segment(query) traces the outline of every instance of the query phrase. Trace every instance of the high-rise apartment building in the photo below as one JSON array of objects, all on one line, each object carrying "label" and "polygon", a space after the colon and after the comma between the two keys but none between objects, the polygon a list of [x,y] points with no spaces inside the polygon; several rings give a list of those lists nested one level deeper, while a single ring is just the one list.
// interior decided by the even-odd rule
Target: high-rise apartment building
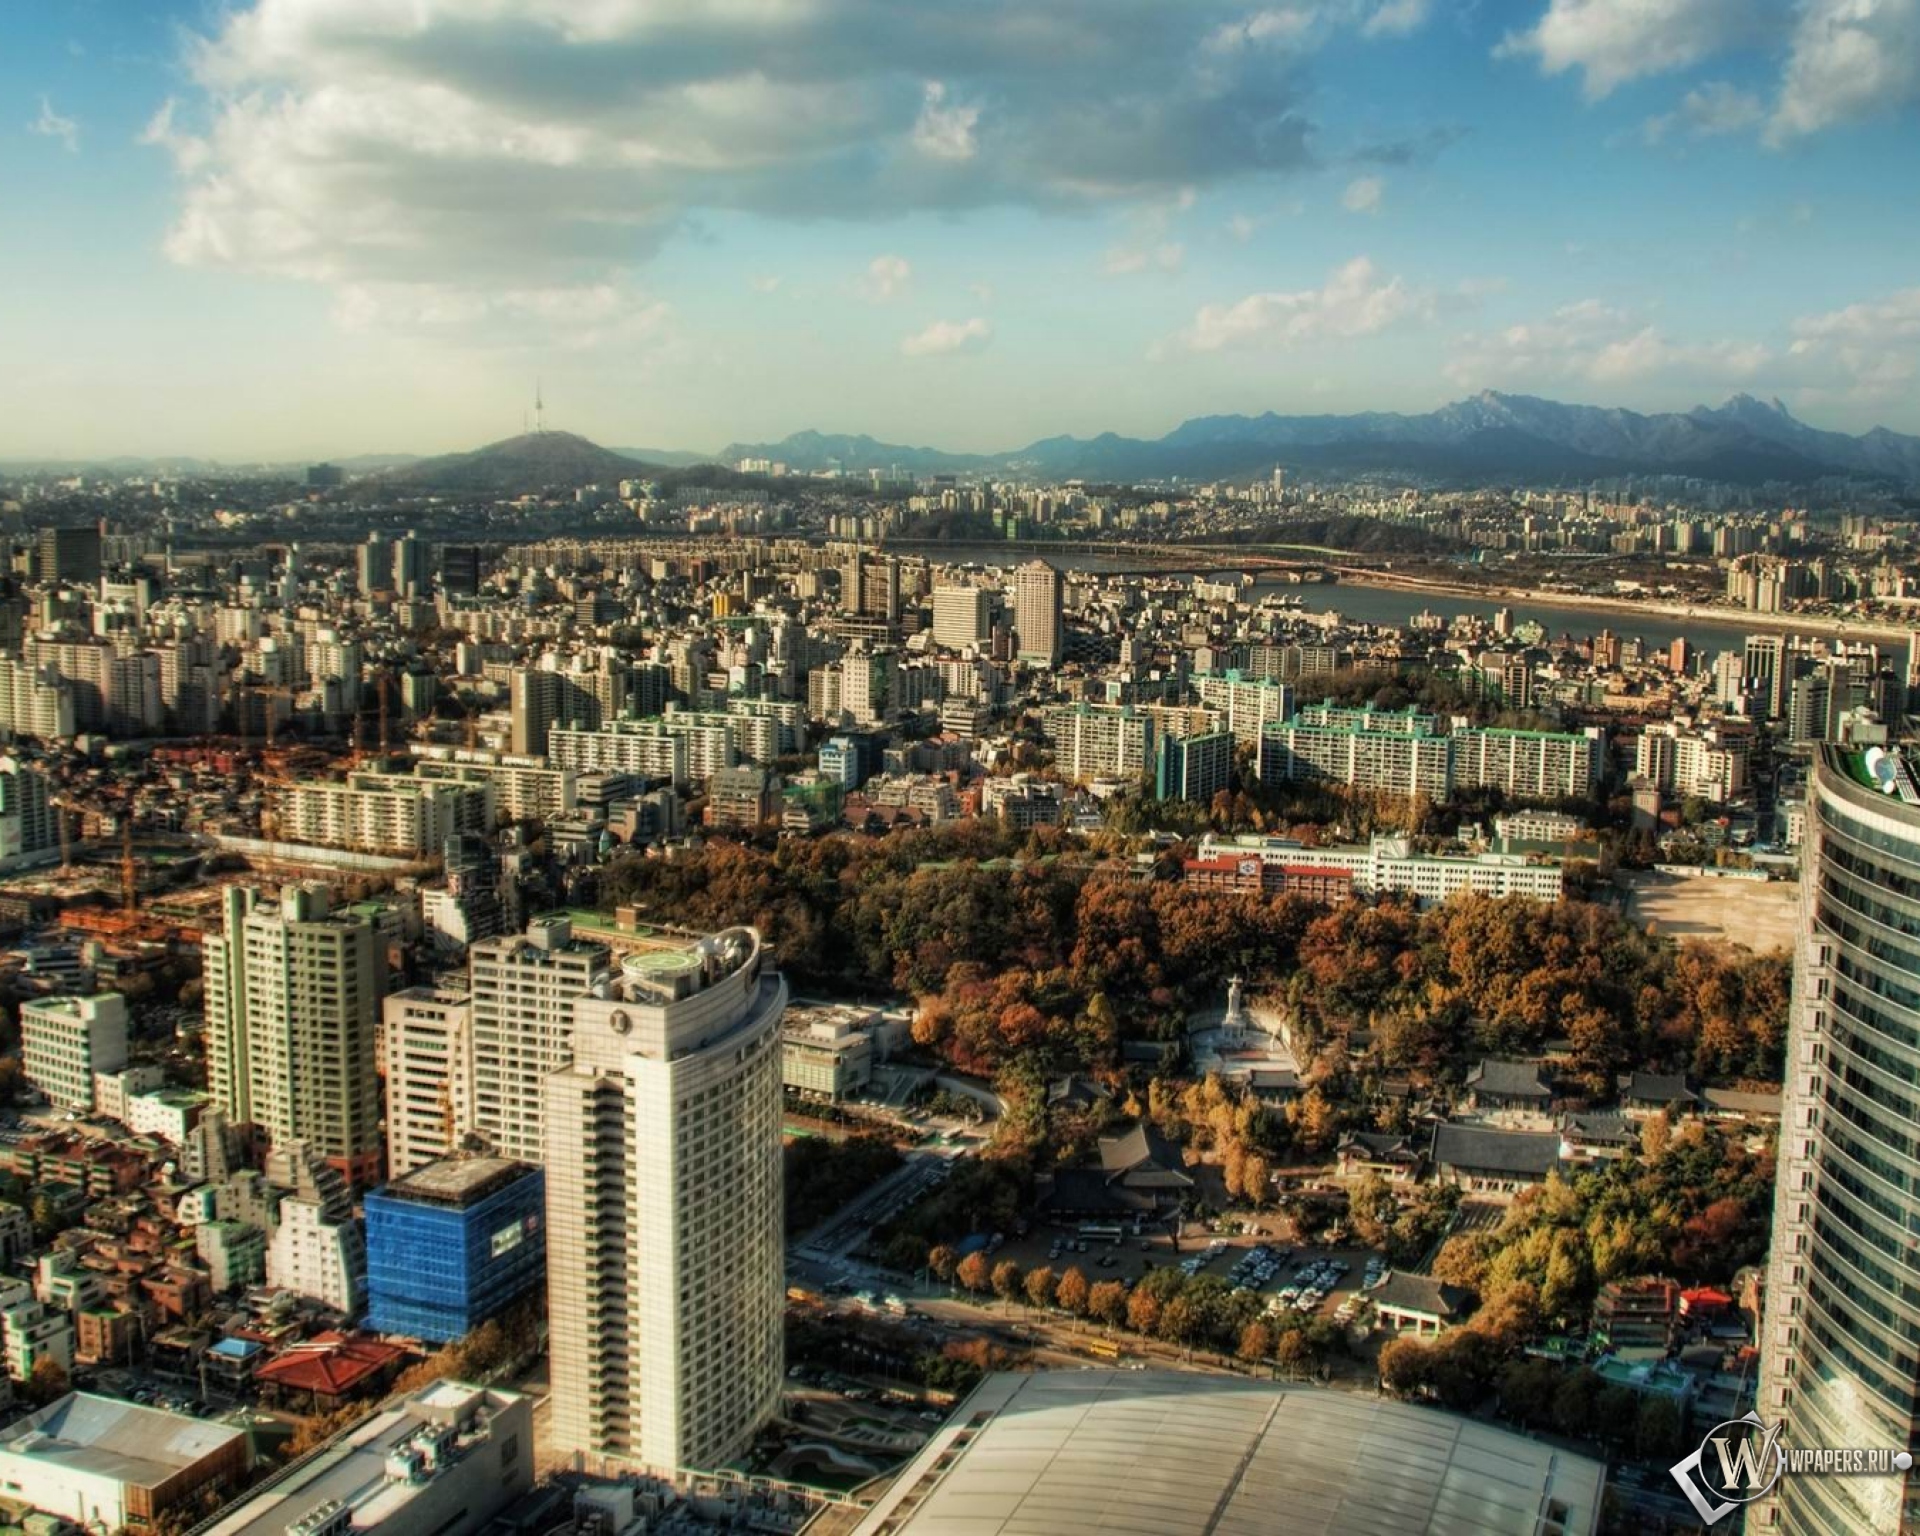
[{"label": "high-rise apartment building", "polygon": [[274,1146],[299,1140],[357,1187],[377,1180],[381,1156],[379,1085],[375,1067],[375,1021],[383,984],[383,945],[366,916],[330,911],[325,887],[287,886],[273,904],[251,888],[234,886],[223,892],[223,926],[204,940],[208,1089],[216,1105],[233,1120],[260,1126]]},{"label": "high-rise apartment building", "polygon": [[1127,705],[1074,704],[1049,706],[1041,712],[1042,729],[1053,745],[1056,764],[1063,776],[1079,783],[1102,777],[1127,778],[1154,768],[1154,718]]},{"label": "high-rise apartment building", "polygon": [[473,1048],[473,1127],[500,1155],[537,1164],[543,1159],[541,1082],[571,1059],[575,1001],[590,994],[609,975],[609,951],[604,944],[574,938],[569,918],[551,917],[533,920],[524,935],[508,935],[476,943],[469,950]]},{"label": "high-rise apartment building", "polygon": [[393,544],[392,583],[394,591],[401,597],[423,597],[429,591],[429,545],[415,531],[410,530]]},{"label": "high-rise apartment building", "polygon": [[1042,561],[1032,561],[1017,568],[1014,579],[1014,622],[1018,643],[1017,656],[1020,661],[1049,668],[1059,665],[1064,656],[1063,583],[1059,571]]},{"label": "high-rise apartment building", "polygon": [[754,931],[733,928],[687,948],[640,953],[624,962],[619,980],[576,1004],[572,1062],[545,1080],[549,1326],[553,1414],[550,1443],[558,1453],[604,1454],[660,1470],[716,1467],[741,1453],[777,1406],[782,1381],[783,1239],[780,1023],[788,995]]},{"label": "high-rise apartment building", "polygon": [[274,787],[270,800],[278,839],[285,842],[391,856],[420,857],[439,851],[448,839],[462,833],[484,836],[493,832],[496,815],[496,789],[491,777],[452,783],[426,776],[356,771],[343,784],[328,780],[296,781]]},{"label": "high-rise apartment building", "polygon": [[365,540],[357,549],[357,574],[359,590],[363,596],[382,591],[391,591],[394,566],[394,542],[376,530],[368,533]]},{"label": "high-rise apartment building", "polygon": [[92,586],[99,582],[102,570],[102,540],[98,525],[44,528],[39,532],[36,550],[35,575],[39,581],[50,583],[62,581]]},{"label": "high-rise apartment building", "polygon": [[448,545],[441,548],[441,582],[444,592],[450,596],[477,596],[480,588],[482,568],[480,548],[474,545]]},{"label": "high-rise apartment building", "polygon": [[1185,737],[1163,736],[1159,742],[1156,759],[1155,796],[1162,800],[1183,800],[1204,805],[1210,804],[1216,794],[1229,789],[1235,740],[1230,732],[1217,731]]},{"label": "high-rise apartment building", "polygon": [[942,585],[935,588],[933,594],[933,636],[936,646],[950,650],[966,650],[984,647],[991,635],[992,619],[992,594],[985,587],[958,585]]},{"label": "high-rise apartment building", "polygon": [[394,1180],[453,1152],[473,1123],[471,1002],[465,992],[420,985],[389,994],[382,1003],[382,1051],[386,1088],[387,1177]]},{"label": "high-rise apartment building", "polygon": [[[1800,918],[1756,1410],[1766,1422],[1784,1421],[1784,1443],[1797,1447],[1880,1447],[1905,1451],[1920,1438],[1920,1273],[1915,1266],[1913,1233],[1920,1228],[1920,1184],[1911,1170],[1920,1156],[1920,1107],[1912,1087],[1920,1078],[1920,800],[1909,768],[1896,755],[1876,760],[1878,777],[1864,755],[1826,744],[1816,748],[1808,791]],[[1809,1534],[1920,1529],[1920,1476],[1910,1471],[1888,1475],[1786,1478],[1747,1528]]]},{"label": "high-rise apartment building", "polygon": [[1221,675],[1194,678],[1196,695],[1201,704],[1220,713],[1222,727],[1229,731],[1238,745],[1257,748],[1262,730],[1268,725],[1284,721],[1292,715],[1294,691],[1291,687],[1261,676],[1230,670]]},{"label": "high-rise apartment building", "polygon": [[1743,650],[1743,668],[1746,688],[1760,696],[1764,719],[1778,719],[1784,716],[1792,672],[1783,636],[1776,634],[1757,634],[1746,637]]},{"label": "high-rise apartment building", "polygon": [[52,805],[50,783],[46,776],[36,767],[10,754],[0,754],[0,871],[49,860],[59,849],[58,809]]}]

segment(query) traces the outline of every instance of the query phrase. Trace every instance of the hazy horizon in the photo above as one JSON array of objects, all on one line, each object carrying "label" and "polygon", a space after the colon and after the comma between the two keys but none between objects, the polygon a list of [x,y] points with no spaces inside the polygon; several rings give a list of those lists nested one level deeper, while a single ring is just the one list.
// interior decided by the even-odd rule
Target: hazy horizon
[{"label": "hazy horizon", "polygon": [[551,424],[609,446],[698,452],[813,429],[971,453],[1003,452],[1052,434],[1157,437],[1196,415],[1429,410],[1485,389],[1652,413],[1775,395],[1813,426],[1920,432],[1920,205],[1905,195],[1920,82],[1920,0],[1720,0],[1690,5],[1564,0],[1453,8],[1428,1],[988,0],[967,12],[909,0],[441,0],[404,8],[374,0],[173,0],[132,8],[13,2],[0,67],[0,176],[12,216],[0,256],[14,366],[0,390],[0,460],[189,456],[241,463],[456,451],[514,435],[541,379]]}]

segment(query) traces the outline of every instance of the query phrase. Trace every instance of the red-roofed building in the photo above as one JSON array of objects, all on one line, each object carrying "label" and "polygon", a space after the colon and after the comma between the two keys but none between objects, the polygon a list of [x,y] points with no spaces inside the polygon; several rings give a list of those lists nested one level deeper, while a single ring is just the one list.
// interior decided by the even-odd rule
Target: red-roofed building
[{"label": "red-roofed building", "polygon": [[290,1346],[258,1369],[255,1378],[267,1396],[281,1405],[319,1412],[328,1412],[352,1399],[376,1396],[386,1390],[407,1359],[407,1350],[365,1335],[330,1330]]},{"label": "red-roofed building", "polygon": [[1263,874],[1261,862],[1258,858],[1227,855],[1208,859],[1188,859],[1184,861],[1183,880],[1188,887],[1237,894],[1259,895],[1263,889]]},{"label": "red-roofed building", "polygon": [[1679,1315],[1690,1321],[1715,1321],[1727,1318],[1733,1310],[1733,1298],[1729,1293],[1711,1287],[1697,1287],[1681,1291],[1679,1302]]}]

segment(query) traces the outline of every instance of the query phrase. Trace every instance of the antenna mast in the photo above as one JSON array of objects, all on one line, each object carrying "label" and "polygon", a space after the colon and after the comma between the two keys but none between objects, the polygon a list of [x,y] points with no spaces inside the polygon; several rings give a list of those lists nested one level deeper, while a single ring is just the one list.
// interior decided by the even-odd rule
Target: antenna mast
[{"label": "antenna mast", "polygon": [[540,381],[536,379],[536,393],[534,405],[534,430],[536,434],[544,433],[544,408]]}]

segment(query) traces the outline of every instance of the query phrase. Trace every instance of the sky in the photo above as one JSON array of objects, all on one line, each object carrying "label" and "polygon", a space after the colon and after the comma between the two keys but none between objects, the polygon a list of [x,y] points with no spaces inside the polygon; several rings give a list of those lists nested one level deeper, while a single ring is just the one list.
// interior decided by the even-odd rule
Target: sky
[{"label": "sky", "polygon": [[810,428],[966,451],[1006,450],[1054,433],[1158,435],[1197,414],[1427,409],[1487,388],[1645,410],[1683,409],[1749,391],[1824,427],[1920,431],[1920,0],[637,0],[0,0],[0,459],[180,453],[249,460],[457,450],[521,431],[538,382],[548,421],[612,446],[707,450]]}]

